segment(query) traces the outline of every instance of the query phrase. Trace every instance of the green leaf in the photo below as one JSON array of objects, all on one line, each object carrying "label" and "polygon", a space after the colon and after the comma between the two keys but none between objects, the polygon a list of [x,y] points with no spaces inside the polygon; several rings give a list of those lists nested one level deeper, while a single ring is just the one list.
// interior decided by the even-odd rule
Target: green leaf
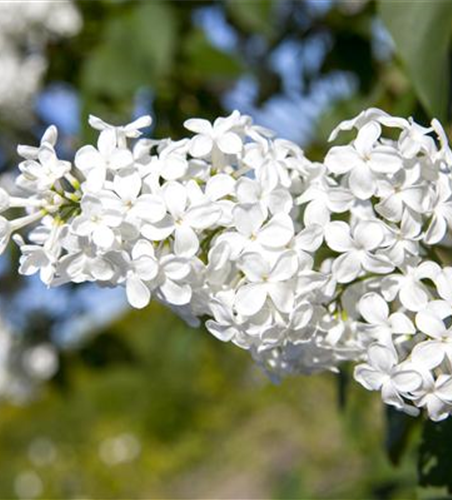
[{"label": "green leaf", "polygon": [[241,64],[236,57],[231,54],[219,50],[211,45],[202,31],[196,30],[187,37],[185,49],[186,62],[188,63],[187,71],[197,77],[206,78],[215,78],[219,77],[234,78],[240,75],[243,69]]},{"label": "green leaf", "polygon": [[397,53],[404,64],[421,103],[429,114],[441,120],[446,120],[447,114],[449,79],[449,70],[448,53],[452,23],[452,1],[439,1],[431,2],[425,1],[409,2],[386,0],[380,0],[379,9],[382,19],[393,39]]},{"label": "green leaf", "polygon": [[425,487],[447,487],[449,493],[452,492],[452,456],[451,452],[452,434],[452,421],[449,419],[439,423],[429,421],[424,424],[422,436],[422,441],[419,450],[418,466],[419,482],[420,486]]},{"label": "green leaf", "polygon": [[394,465],[398,465],[405,454],[406,454],[414,429],[417,425],[417,420],[389,406],[386,409],[386,433],[385,446],[389,459]]},{"label": "green leaf", "polygon": [[229,13],[234,21],[243,29],[248,32],[258,32],[270,37],[272,36],[275,30],[275,24],[272,20],[272,15],[274,4],[272,0],[228,0],[227,5]]},{"label": "green leaf", "polygon": [[126,98],[132,96],[141,86],[155,85],[171,70],[176,40],[176,25],[171,7],[167,4],[160,2],[151,2],[147,3],[137,3],[133,9],[125,15],[111,18],[108,22],[102,37],[102,41],[88,56],[82,72],[82,87],[90,93],[105,96],[109,98]]}]

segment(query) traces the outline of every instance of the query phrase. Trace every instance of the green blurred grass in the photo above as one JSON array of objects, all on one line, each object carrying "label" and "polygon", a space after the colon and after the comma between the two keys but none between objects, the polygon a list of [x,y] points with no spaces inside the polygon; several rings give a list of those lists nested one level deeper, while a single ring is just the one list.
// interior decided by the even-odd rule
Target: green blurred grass
[{"label": "green blurred grass", "polygon": [[[82,355],[68,354],[63,363],[64,384],[49,385],[37,400],[27,407],[3,406],[0,412],[0,498],[15,497],[14,482],[20,472],[34,470],[43,483],[42,498],[350,498],[415,498],[415,469],[411,452],[398,469],[391,466],[383,450],[384,433],[382,409],[378,398],[357,387],[349,391],[345,410],[338,410],[337,377],[331,375],[293,378],[278,386],[272,385],[252,363],[247,354],[234,346],[221,343],[202,330],[189,329],[170,312],[155,304],[142,312],[133,312],[91,340],[95,347]],[[141,454],[131,462],[109,466],[100,459],[99,448],[102,441],[125,432],[132,433],[141,440]],[[30,461],[29,444],[38,437],[49,438],[57,448],[56,460],[39,466]]]}]

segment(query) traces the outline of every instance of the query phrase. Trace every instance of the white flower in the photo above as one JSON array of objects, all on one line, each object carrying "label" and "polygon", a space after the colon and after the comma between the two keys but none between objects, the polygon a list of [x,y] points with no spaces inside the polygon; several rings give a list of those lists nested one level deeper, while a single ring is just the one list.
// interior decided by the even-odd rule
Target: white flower
[{"label": "white flower", "polygon": [[86,195],[81,202],[82,214],[76,217],[72,224],[72,228],[75,233],[80,236],[91,236],[94,243],[102,249],[108,249],[112,247],[115,239],[115,234],[113,230],[121,224],[122,218],[121,213],[104,207],[101,200],[90,195]]},{"label": "white flower", "polygon": [[189,119],[184,122],[184,127],[197,134],[191,140],[189,152],[193,157],[204,157],[210,154],[215,147],[224,154],[238,154],[241,150],[243,146],[242,139],[237,133],[232,130],[237,126],[240,115],[236,110],[231,115],[225,118],[220,117],[216,119],[213,125],[208,121],[203,119]]},{"label": "white flower", "polygon": [[415,213],[421,213],[423,209],[423,203],[426,197],[426,188],[418,180],[417,172],[413,168],[414,180],[407,170],[400,171],[389,180],[382,180],[378,182],[377,195],[381,201],[375,206],[375,210],[386,219],[390,221],[398,222],[402,219],[406,206]]},{"label": "white flower", "polygon": [[407,258],[415,256],[419,254],[419,241],[421,238],[421,225],[413,218],[408,210],[406,210],[403,215],[400,227],[387,226],[389,230],[386,236],[386,243],[388,247],[382,250],[380,254],[384,255],[397,266],[403,266],[407,259]]},{"label": "white flower", "polygon": [[[433,421],[447,417],[452,409],[452,267],[441,267],[452,215],[452,156],[444,129],[434,120],[430,129],[371,108],[332,131],[358,129],[356,139],[349,145],[331,148],[323,164],[310,162],[299,147],[289,141],[275,139],[252,124],[252,118],[235,113],[212,124],[200,119],[187,120],[186,126],[198,134],[192,139],[141,139],[129,145],[151,121],[147,116],[123,127],[115,127],[91,116],[90,123],[101,131],[97,148],[85,145],[76,154],[76,168],[55,156],[56,128],[47,129],[38,148],[21,147],[21,174],[14,184],[26,190],[24,197],[0,186],[0,211],[7,216],[9,207],[23,210],[26,214],[13,220],[0,216],[0,251],[4,250],[12,234],[21,249],[19,272],[26,275],[37,273],[48,286],[91,281],[103,286],[124,287],[130,305],[142,309],[154,298],[167,305],[192,327],[203,321],[215,337],[248,350],[257,363],[275,379],[292,374],[337,371],[339,364],[347,360],[360,363],[354,377],[367,389],[381,391],[383,401],[414,416],[423,407]],[[28,227],[23,236],[13,233]]]},{"label": "white flower", "polygon": [[189,142],[187,139],[180,141],[168,141],[163,147],[159,148],[159,158],[153,157],[152,167],[155,173],[158,173],[159,176],[168,181],[181,179],[186,175],[189,167],[189,163],[187,159],[187,153]]},{"label": "white flower", "polygon": [[355,118],[341,122],[331,133],[328,140],[333,141],[336,139],[339,132],[352,130],[354,128],[360,129],[370,122],[374,121],[388,127],[406,128],[409,124],[406,119],[391,116],[387,113],[377,108],[368,108],[357,115]]},{"label": "white flower", "polygon": [[452,375],[440,374],[435,380],[429,372],[423,372],[423,383],[422,388],[418,389],[415,393],[416,398],[415,402],[418,407],[425,407],[428,412],[429,418],[436,422],[443,420],[448,417],[452,409]]},{"label": "white flower", "polygon": [[32,190],[38,193],[49,190],[57,181],[65,176],[69,171],[71,167],[70,162],[59,160],[52,146],[45,142],[39,149],[36,159],[31,159],[20,163],[19,168],[22,174],[17,178],[17,183],[21,188]]},{"label": "white flower", "polygon": [[142,133],[140,129],[148,127],[152,124],[152,120],[151,116],[147,115],[142,116],[130,123],[124,126],[115,126],[107,123],[93,115],[89,115],[89,124],[95,129],[102,131],[106,131],[113,132],[117,143],[121,148],[126,146],[125,139],[128,138],[136,138],[140,137]]},{"label": "white flower", "polygon": [[187,281],[191,272],[191,268],[187,260],[183,258],[171,255],[166,255],[159,259],[160,272],[158,276],[160,293],[167,303],[177,306],[188,304],[192,297],[192,290],[188,281]]},{"label": "white flower", "polygon": [[252,316],[260,311],[269,296],[275,306],[279,311],[288,313],[292,309],[294,298],[294,284],[287,282],[294,276],[298,269],[298,260],[295,252],[287,251],[280,255],[272,267],[265,258],[259,253],[246,253],[242,255],[238,263],[239,268],[244,272],[248,282],[239,288],[235,300],[235,307],[238,313],[247,316]]},{"label": "white flower", "polygon": [[413,362],[428,369],[433,369],[440,365],[446,357],[452,363],[452,329],[446,327],[445,321],[452,315],[452,307],[440,301],[432,301],[427,304],[427,306],[416,314],[416,325],[420,331],[433,340],[427,340],[416,345],[413,350],[412,354]]},{"label": "white flower", "polygon": [[233,309],[234,293],[230,294],[220,294],[211,300],[209,307],[214,319],[208,320],[206,323],[206,327],[215,337],[224,342],[230,341],[238,335],[239,328],[235,319]]},{"label": "white flower", "polygon": [[199,241],[197,231],[206,229],[215,225],[221,215],[221,211],[212,203],[207,203],[189,206],[189,201],[186,188],[181,184],[174,181],[167,182],[162,190],[163,196],[169,215],[156,224],[145,224],[142,229],[142,234],[147,238],[158,241],[165,239],[174,233],[174,248],[176,255],[189,257],[195,255],[199,248]]},{"label": "white flower", "polygon": [[360,222],[354,229],[351,235],[350,228],[345,222],[339,221],[335,221],[328,224],[325,230],[325,239],[328,245],[333,250],[343,254],[334,261],[333,268],[333,273],[339,283],[347,283],[352,281],[360,275],[363,269],[370,272],[377,273],[388,273],[395,267],[389,261],[384,258],[373,253],[383,243],[385,236],[384,230],[379,222],[375,221]]},{"label": "white flower", "polygon": [[360,129],[356,138],[353,146],[337,146],[332,148],[328,153],[325,159],[325,163],[330,172],[338,175],[348,173],[348,183],[351,191],[358,198],[364,200],[368,199],[375,194],[377,187],[376,179],[379,174],[394,174],[402,168],[402,160],[396,148],[390,146],[378,144],[378,139],[381,134],[381,128],[379,124],[375,122],[369,122]]},{"label": "white flower", "polygon": [[452,228],[452,184],[450,178],[441,174],[435,186],[435,191],[433,195],[432,207],[431,208],[432,218],[425,235],[424,239],[425,243],[432,245],[440,242],[444,237],[448,228]]},{"label": "white flower", "polygon": [[151,297],[151,292],[147,282],[154,281],[158,274],[159,268],[152,245],[147,241],[143,240],[139,240],[134,246],[131,253],[131,259],[129,263],[129,268],[126,277],[126,291],[128,300],[131,305],[136,308],[142,308],[149,304]]},{"label": "white flower", "polygon": [[362,316],[369,325],[371,332],[377,341],[385,345],[392,345],[392,336],[395,334],[414,334],[416,330],[413,323],[408,316],[401,312],[397,312],[390,314],[389,308],[387,302],[378,294],[374,292],[366,293],[360,300],[359,305],[359,310]]},{"label": "white flower", "polygon": [[265,214],[268,210],[271,214],[284,213],[289,213],[293,205],[293,200],[289,191],[283,188],[279,188],[268,190],[255,179],[253,179],[246,177],[242,177],[237,181],[236,188],[236,193],[237,199],[240,204],[254,204],[259,203]]},{"label": "white flower", "polygon": [[86,189],[92,192],[96,192],[102,189],[107,178],[107,174],[108,170],[115,171],[131,166],[134,160],[132,152],[124,147],[118,147],[116,133],[113,128],[107,128],[100,134],[97,145],[97,149],[90,145],[82,147],[76,154],[75,159],[75,166],[82,172],[86,178]]},{"label": "white flower", "polygon": [[397,357],[393,349],[384,345],[378,344],[374,344],[369,347],[367,355],[368,359],[366,364],[358,365],[355,369],[353,377],[367,389],[373,391],[381,391],[383,401],[388,404],[416,415],[416,411],[413,407],[408,407],[402,396],[406,396],[420,388],[423,381],[422,376],[415,370],[409,366],[405,367],[399,365]]},{"label": "white flower", "polygon": [[266,217],[265,213],[259,204],[237,204],[233,210],[234,226],[238,232],[229,232],[225,233],[219,237],[219,241],[227,241],[234,252],[230,258],[237,258],[240,253],[244,251],[255,251],[264,248],[272,250],[281,249],[290,243],[294,235],[294,227],[292,219],[289,215],[280,212],[265,223]]},{"label": "white flower", "polygon": [[433,282],[440,271],[440,267],[435,263],[431,261],[420,262],[418,258],[407,258],[403,264],[399,266],[399,272],[396,274],[392,274],[386,277],[382,281],[382,295],[388,301],[393,301],[397,296],[404,307],[411,311],[418,311],[426,305],[430,297],[430,293],[428,287],[421,281],[431,279]]},{"label": "white flower", "polygon": [[162,197],[149,193],[141,194],[142,182],[140,175],[136,171],[124,170],[115,175],[112,186],[113,190],[109,191],[104,190],[97,193],[97,198],[101,201],[104,206],[124,215],[125,219],[132,222],[136,220],[155,222],[161,221],[166,214],[166,206]]}]

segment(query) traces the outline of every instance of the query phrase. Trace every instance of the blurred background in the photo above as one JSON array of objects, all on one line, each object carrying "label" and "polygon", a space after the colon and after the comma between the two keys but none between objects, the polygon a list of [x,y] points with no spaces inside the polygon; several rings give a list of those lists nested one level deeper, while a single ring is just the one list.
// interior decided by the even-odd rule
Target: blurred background
[{"label": "blurred background", "polygon": [[[367,498],[384,499],[431,498],[430,488],[452,482],[451,469],[441,470],[432,461],[448,442],[439,429],[382,409],[379,398],[351,384],[348,366],[339,377],[333,374],[294,378],[273,386],[238,347],[222,344],[202,330],[190,329],[169,311],[155,304],[141,312],[130,312],[121,290],[98,289],[90,285],[47,290],[37,277],[20,278],[16,273],[18,254],[13,246],[0,262],[0,498]],[[428,123],[433,115],[445,121],[450,118],[448,52],[452,23],[452,2],[400,2],[357,0],[242,0],[228,1],[112,0],[72,1],[0,1],[0,183],[8,185],[16,174],[16,144],[36,144],[46,126],[56,124],[60,131],[59,154],[69,160],[75,148],[95,137],[86,125],[89,112],[118,125],[148,112],[154,117],[151,136],[180,138],[185,133],[181,123],[190,116],[211,119],[237,109],[305,148],[311,159],[321,159],[332,127],[372,105]],[[425,445],[426,435],[435,434],[437,450]]]}]

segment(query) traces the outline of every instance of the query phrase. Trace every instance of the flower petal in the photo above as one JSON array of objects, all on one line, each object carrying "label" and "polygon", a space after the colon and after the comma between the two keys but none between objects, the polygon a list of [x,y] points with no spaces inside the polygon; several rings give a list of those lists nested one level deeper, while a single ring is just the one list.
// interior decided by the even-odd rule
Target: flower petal
[{"label": "flower petal", "polygon": [[350,228],[346,222],[340,221],[335,221],[328,224],[325,229],[325,240],[328,246],[333,250],[337,252],[347,252],[354,249],[354,245],[350,235]]},{"label": "flower petal", "polygon": [[148,305],[150,301],[151,295],[149,288],[137,277],[133,275],[127,279],[126,284],[126,291],[127,297],[129,304],[135,308],[139,309],[143,308]]},{"label": "flower petal", "polygon": [[267,298],[266,286],[259,283],[249,283],[239,288],[236,295],[234,303],[236,311],[240,314],[246,316],[252,316],[258,313],[264,305]]},{"label": "flower petal", "polygon": [[384,299],[378,294],[374,292],[371,292],[364,295],[359,302],[359,311],[364,319],[369,323],[379,325],[386,324],[388,320],[389,313],[389,309],[388,305]]},{"label": "flower petal", "polygon": [[287,245],[294,236],[294,227],[293,222],[290,216],[286,214],[280,213],[273,216],[271,220],[261,228],[257,236],[257,241],[262,245],[269,248],[281,248]]}]

